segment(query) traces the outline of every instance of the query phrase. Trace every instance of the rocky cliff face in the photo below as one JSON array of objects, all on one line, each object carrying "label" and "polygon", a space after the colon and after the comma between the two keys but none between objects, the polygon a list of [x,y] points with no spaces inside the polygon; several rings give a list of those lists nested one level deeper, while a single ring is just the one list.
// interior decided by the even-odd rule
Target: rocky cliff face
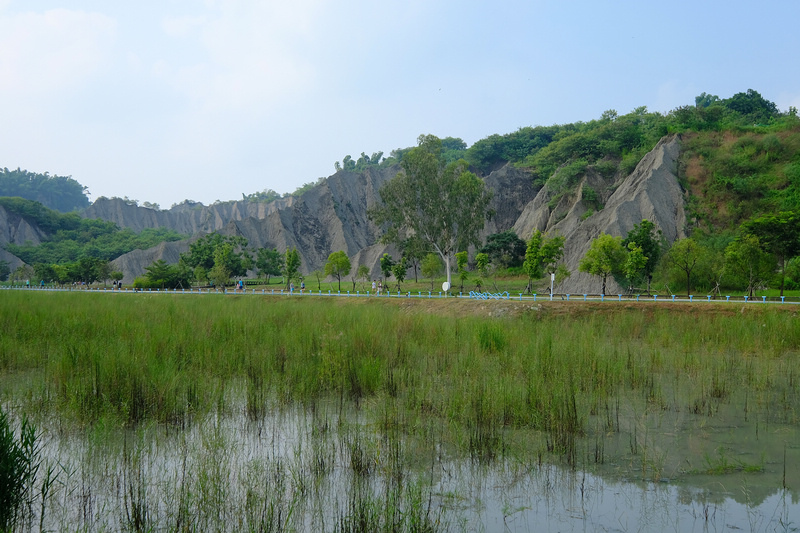
[{"label": "rocky cliff face", "polygon": [[114,222],[122,228],[129,228],[137,232],[147,228],[165,227],[187,235],[203,234],[221,230],[230,220],[242,220],[249,217],[264,218],[274,211],[290,206],[295,200],[294,196],[268,203],[263,203],[242,201],[216,204],[208,206],[198,203],[183,203],[169,210],[159,210],[133,205],[119,198],[109,199],[105,198],[99,199],[82,213],[83,218],[95,218]]},{"label": "rocky cliff face", "polygon": [[[354,266],[367,264],[373,278],[380,275],[379,259],[387,251],[394,252],[394,248],[378,243],[381,231],[368,219],[367,212],[379,199],[379,187],[399,171],[395,168],[371,168],[362,173],[338,172],[301,196],[283,199],[267,204],[244,202],[197,207],[182,205],[165,212],[129,205],[120,199],[99,201],[83,215],[112,220],[121,226],[139,230],[148,227],[166,226],[180,232],[202,234],[212,231],[245,237],[252,248],[269,247],[284,251],[295,246],[301,255],[303,274],[323,268],[331,251],[345,250]],[[489,175],[485,181],[495,194],[491,204],[496,214],[484,230],[486,235],[512,227],[525,205],[536,195],[529,172],[506,166]],[[134,251],[114,261],[115,268],[121,269],[125,275],[123,282],[130,283],[154,260],[177,261],[178,244],[170,243],[147,251]],[[184,242],[182,252],[189,248]]]},{"label": "rocky cliff face", "polygon": [[23,245],[27,243],[37,245],[41,243],[46,237],[45,233],[36,226],[31,224],[25,219],[13,213],[10,213],[0,206],[0,260],[6,261],[12,271],[25,264],[22,260],[4,249],[5,246],[9,244]]},{"label": "rocky cliff face", "polygon": [[[339,172],[299,197],[289,197],[269,203],[260,203],[243,201],[209,206],[178,206],[168,211],[157,211],[125,204],[122,200],[107,200],[86,212],[85,216],[97,216],[114,221],[121,226],[139,229],[162,226],[197,236],[215,231],[225,235],[245,236],[252,248],[276,248],[281,252],[296,246],[301,257],[302,269],[305,274],[323,267],[331,251],[344,250],[352,257],[380,257],[387,247],[375,244],[379,236],[378,228],[367,219],[367,211],[377,199],[379,186],[396,174],[397,168],[372,168],[362,173]],[[114,265],[126,274],[122,282],[131,283],[153,260],[162,259],[168,262],[177,262],[180,252],[188,250],[188,240],[180,243],[170,243],[145,251],[134,251],[115,260]],[[374,248],[371,254],[359,254],[363,249]]]},{"label": "rocky cliff face", "polygon": [[[601,292],[601,282],[598,277],[578,272],[579,262],[591,245],[591,241],[602,233],[624,237],[638,223],[645,219],[652,221],[669,243],[685,236],[686,215],[684,209],[685,197],[677,178],[677,163],[680,152],[679,138],[672,136],[662,139],[653,150],[643,158],[632,173],[611,184],[607,183],[597,174],[589,171],[573,194],[563,196],[551,208],[554,193],[544,186],[533,201],[527,205],[513,227],[521,238],[528,239],[534,229],[553,235],[565,236],[564,262],[573,274],[560,287],[556,287],[557,292],[577,294]],[[605,204],[604,208],[587,216],[590,208],[583,199],[583,187],[591,187]],[[607,292],[614,294],[623,289],[610,280]]]},{"label": "rocky cliff face", "polygon": [[40,244],[46,237],[45,233],[36,226],[31,224],[24,218],[13,213],[9,213],[6,209],[0,206],[0,247],[3,247],[10,243],[18,245],[23,245],[27,242],[34,245]]}]

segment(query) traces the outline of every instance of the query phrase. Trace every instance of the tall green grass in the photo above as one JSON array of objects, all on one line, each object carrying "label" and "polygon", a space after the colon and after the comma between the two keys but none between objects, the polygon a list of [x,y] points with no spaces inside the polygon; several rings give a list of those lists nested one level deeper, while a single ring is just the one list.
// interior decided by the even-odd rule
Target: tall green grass
[{"label": "tall green grass", "polygon": [[286,403],[311,403],[324,398],[374,411],[381,426],[420,435],[431,417],[441,422],[447,442],[483,462],[503,455],[511,444],[503,432],[519,430],[544,432],[544,448],[575,463],[576,439],[596,430],[591,417],[604,417],[603,430],[620,431],[614,408],[621,398],[638,398],[657,408],[709,414],[734,391],[749,390],[749,408],[764,408],[778,401],[783,408],[772,407],[771,416],[792,420],[800,405],[796,367],[800,335],[796,313],[772,307],[753,309],[687,306],[686,310],[658,310],[653,306],[589,306],[572,315],[530,311],[507,318],[438,316],[387,300],[262,297],[8,292],[0,297],[0,368],[5,376],[25,376],[24,401],[85,425],[104,420],[132,427],[149,420],[182,427],[210,411],[226,412],[231,390],[245,390],[247,414],[255,421],[264,415],[272,397]]}]

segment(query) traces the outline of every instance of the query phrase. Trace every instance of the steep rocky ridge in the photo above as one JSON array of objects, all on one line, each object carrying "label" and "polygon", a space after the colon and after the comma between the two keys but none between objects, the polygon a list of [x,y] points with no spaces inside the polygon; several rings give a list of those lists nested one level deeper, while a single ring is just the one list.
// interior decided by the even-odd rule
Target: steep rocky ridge
[{"label": "steep rocky ridge", "polygon": [[38,245],[46,238],[46,234],[37,226],[31,223],[23,217],[17,214],[8,211],[2,206],[0,206],[0,247],[3,247],[10,243],[18,245],[23,245],[27,242],[34,245]]},{"label": "steep rocky ridge", "polygon": [[[135,228],[154,227],[163,221],[170,228],[184,232],[198,228],[197,235],[213,230],[225,235],[244,236],[252,248],[273,247],[282,252],[295,246],[301,256],[303,274],[323,267],[331,251],[345,250],[354,266],[367,264],[373,277],[379,277],[379,259],[386,251],[395,252],[393,247],[378,243],[381,231],[368,219],[367,212],[379,199],[379,187],[399,171],[397,166],[386,168],[372,167],[361,173],[340,171],[300,196],[283,199],[267,204],[240,202],[187,209],[179,206],[166,213],[125,204],[123,200],[106,200],[90,213],[116,222],[122,226]],[[535,195],[530,173],[507,165],[488,175],[485,183],[495,192],[491,206],[495,213],[484,230],[485,235],[510,228],[524,207]],[[168,255],[179,246],[175,245],[146,251],[134,251],[114,261],[115,267],[121,269],[125,275],[123,282],[130,283],[154,260],[177,261]]]},{"label": "steep rocky ridge", "polygon": [[95,218],[114,222],[122,228],[129,228],[137,232],[147,228],[157,228],[162,227],[172,229],[179,233],[190,235],[213,232],[221,229],[231,220],[242,220],[248,217],[264,218],[274,211],[288,207],[296,200],[293,196],[266,203],[242,201],[221,203],[207,206],[197,203],[184,203],[167,210],[159,210],[135,205],[118,198],[100,198],[82,213],[83,218]]},{"label": "steep rocky ridge", "polygon": [[[601,285],[598,277],[578,272],[579,262],[591,245],[591,241],[603,233],[624,237],[638,223],[645,219],[652,221],[669,244],[685,236],[686,215],[684,210],[685,196],[677,178],[678,158],[681,150],[678,136],[670,136],[662,139],[640,162],[632,173],[609,186],[597,173],[588,172],[574,192],[561,197],[554,207],[549,206],[555,194],[546,185],[526,207],[514,225],[514,229],[521,238],[528,239],[534,228],[551,235],[565,236],[564,261],[573,274],[556,291],[573,294],[599,293]],[[605,204],[603,209],[585,217],[589,208],[582,199],[582,189],[588,186],[602,192],[601,197]],[[611,280],[606,290],[613,294],[624,289]]]},{"label": "steep rocky ridge", "polygon": [[[355,257],[365,248],[372,247],[379,258],[387,246],[375,244],[379,237],[379,229],[367,219],[367,211],[377,199],[380,186],[396,174],[398,168],[373,168],[359,173],[340,171],[300,196],[281,199],[268,203],[260,203],[244,201],[185,209],[180,206],[164,213],[128,205],[120,207],[121,200],[108,201],[93,213],[110,219],[125,227],[153,227],[163,221],[170,228],[198,236],[213,231],[226,235],[239,235],[247,239],[251,248],[270,247],[283,252],[289,248],[296,247],[301,256],[302,270],[306,274],[323,266],[332,251],[343,250],[351,257]],[[130,283],[154,260],[163,259],[170,263],[178,260],[177,254],[173,259],[168,256],[180,248],[184,251],[188,250],[188,240],[171,246],[145,251],[135,251],[114,260],[115,267],[123,269],[125,283]],[[151,211],[142,219],[137,219],[137,210]]]},{"label": "steep rocky ridge", "polygon": [[44,232],[35,225],[32,224],[24,218],[14,213],[9,212],[2,206],[0,206],[0,260],[6,261],[12,271],[18,267],[24,265],[24,262],[16,256],[4,249],[9,243],[19,245],[23,245],[27,243],[38,245],[46,236]]}]

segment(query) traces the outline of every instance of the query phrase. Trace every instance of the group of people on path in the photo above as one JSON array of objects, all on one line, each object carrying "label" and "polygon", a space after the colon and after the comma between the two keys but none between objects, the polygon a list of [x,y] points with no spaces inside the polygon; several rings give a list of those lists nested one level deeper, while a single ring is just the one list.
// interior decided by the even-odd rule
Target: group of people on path
[{"label": "group of people on path", "polygon": [[373,279],[372,284],[372,288],[373,292],[376,292],[376,294],[380,295],[383,289],[382,282],[382,280],[378,280],[376,285],[376,280]]}]

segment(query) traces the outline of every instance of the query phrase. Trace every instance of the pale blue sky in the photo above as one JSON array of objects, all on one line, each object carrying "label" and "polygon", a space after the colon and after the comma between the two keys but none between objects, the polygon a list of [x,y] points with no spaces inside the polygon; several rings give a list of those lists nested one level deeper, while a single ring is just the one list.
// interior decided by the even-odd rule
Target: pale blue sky
[{"label": "pale blue sky", "polygon": [[282,193],[332,173],[337,159],[414,145],[420,133],[460,137],[470,144],[491,134],[512,132],[523,126],[558,124],[596,119],[608,108],[624,114],[639,106],[665,113],[705,92],[725,97],[753,88],[784,110],[800,104],[799,34],[800,1],[794,0],[673,2],[623,1],[479,1],[269,0],[141,0],[133,3],[102,0],[0,0],[0,166],[75,177],[96,196],[126,196],[167,206],[187,198],[208,203],[270,188]]}]

